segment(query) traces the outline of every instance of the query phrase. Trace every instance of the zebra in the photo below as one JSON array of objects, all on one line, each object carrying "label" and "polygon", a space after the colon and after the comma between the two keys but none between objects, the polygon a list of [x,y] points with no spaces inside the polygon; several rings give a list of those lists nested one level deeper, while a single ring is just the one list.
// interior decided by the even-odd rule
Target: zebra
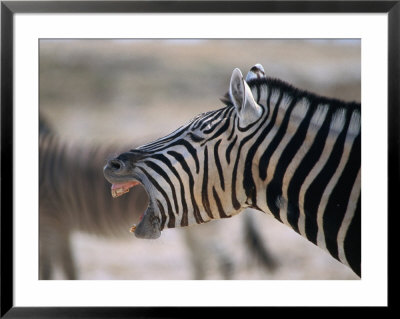
[{"label": "zebra", "polygon": [[[44,280],[53,279],[56,267],[60,267],[63,278],[70,280],[79,279],[80,275],[73,253],[71,238],[72,232],[77,231],[107,238],[123,238],[130,239],[129,225],[137,221],[147,206],[149,201],[147,193],[143,187],[139,186],[129,195],[119,200],[114,200],[109,192],[110,184],[103,178],[102,169],[106,161],[105,157],[121,151],[125,147],[117,144],[99,145],[72,142],[55,133],[52,127],[41,112],[39,118],[39,279]],[[217,243],[210,242],[218,251],[209,251],[208,247],[202,244],[202,239],[199,233],[184,231],[182,237],[190,255],[194,279],[206,279],[206,260],[198,258],[194,255],[207,255],[215,259],[221,270],[219,272],[223,279],[233,279],[235,264],[226,251],[226,247]],[[252,257],[263,258],[263,268],[269,271],[273,271],[276,265],[276,260],[265,245],[257,244],[250,246]],[[247,237],[254,237],[256,241],[260,235],[252,220],[246,220],[243,226]]]},{"label": "zebra", "polygon": [[105,161],[104,157],[110,154],[114,154],[122,149],[114,145],[88,147],[87,145],[74,143],[67,141],[55,133],[42,114],[40,114],[39,123],[39,258],[39,278],[44,280],[53,278],[53,273],[56,266],[60,266],[65,278],[71,280],[78,279],[78,273],[71,246],[71,235],[73,231],[80,231],[90,234],[116,238],[125,235],[127,225],[138,218],[145,209],[148,202],[148,195],[142,187],[138,187],[131,195],[120,202],[112,202],[108,197],[109,184],[99,172],[104,165]]},{"label": "zebra", "polygon": [[123,153],[107,162],[103,170],[104,176],[112,185],[115,198],[137,184],[143,185],[149,195],[149,204],[135,230],[135,237],[153,239],[158,238],[164,228],[184,227],[208,222],[215,219],[229,218],[248,208],[253,208],[273,216],[350,268],[361,278],[361,104],[357,102],[347,102],[322,96],[293,86],[282,80],[266,76],[265,70],[261,64],[256,64],[249,71],[245,80],[239,68],[234,69],[231,76],[228,93],[223,97],[224,107],[197,115],[193,119],[170,134],[154,141]]}]

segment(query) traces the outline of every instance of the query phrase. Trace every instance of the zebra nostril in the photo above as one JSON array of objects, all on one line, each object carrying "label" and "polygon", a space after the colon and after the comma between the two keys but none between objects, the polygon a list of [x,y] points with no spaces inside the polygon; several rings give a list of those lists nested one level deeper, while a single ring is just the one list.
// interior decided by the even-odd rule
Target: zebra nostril
[{"label": "zebra nostril", "polygon": [[122,166],[121,162],[118,160],[110,160],[109,163],[109,167],[114,170],[120,170]]}]

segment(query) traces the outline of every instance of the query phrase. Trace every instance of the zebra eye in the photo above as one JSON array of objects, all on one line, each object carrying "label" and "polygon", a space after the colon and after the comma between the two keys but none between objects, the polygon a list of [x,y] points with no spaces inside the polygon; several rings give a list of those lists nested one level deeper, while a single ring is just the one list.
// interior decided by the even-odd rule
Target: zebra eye
[{"label": "zebra eye", "polygon": [[193,142],[200,142],[204,140],[205,139],[193,133],[189,132],[188,135]]}]

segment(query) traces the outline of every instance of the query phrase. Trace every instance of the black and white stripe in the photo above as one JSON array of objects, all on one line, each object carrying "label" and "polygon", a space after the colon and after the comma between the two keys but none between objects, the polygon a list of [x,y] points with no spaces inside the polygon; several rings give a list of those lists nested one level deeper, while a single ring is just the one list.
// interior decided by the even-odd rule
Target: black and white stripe
[{"label": "black and white stripe", "polygon": [[[112,143],[99,145],[74,141],[70,141],[55,133],[41,114],[40,119],[39,148],[39,279],[53,279],[58,267],[62,272],[62,276],[67,279],[78,279],[81,275],[75,259],[73,248],[70,239],[74,231],[110,238],[126,238],[132,240],[132,235],[128,231],[131,225],[137,222],[148,205],[148,196],[143,186],[136,186],[129,195],[117,200],[112,198],[109,184],[103,177],[102,170],[107,158],[120,151],[126,147]],[[183,234],[184,245],[191,256],[208,256],[208,260],[214,260],[221,265],[221,277],[229,277],[234,275],[233,271],[234,263],[229,257],[226,243],[220,243],[213,239],[209,239],[208,243],[217,250],[211,250],[204,243],[205,239],[197,232],[187,231]],[[263,264],[269,271],[275,267],[275,261],[265,244],[260,242],[259,228],[252,224],[251,216],[247,215],[243,229],[248,239],[257,244],[249,248],[256,258],[261,258]],[[199,258],[191,257],[191,263],[196,279],[205,279],[206,260]],[[179,178],[178,174],[171,165],[171,170]],[[218,224],[212,228],[218,230]],[[136,265],[121,265],[127,267]],[[180,197],[184,199],[184,193]]]},{"label": "black and white stripe", "polygon": [[[203,223],[215,219],[231,217],[246,208],[251,207],[273,215],[278,220],[286,224],[315,244],[327,250],[334,257],[350,267],[360,276],[360,253],[361,249],[360,216],[361,111],[359,103],[353,102],[349,103],[319,96],[293,87],[277,79],[267,78],[261,65],[255,65],[249,72],[245,81],[238,69],[233,70],[226,107],[199,115],[186,125],[167,136],[123,154],[113,160],[114,168],[109,163],[104,170],[105,177],[113,183],[137,178],[142,182],[150,196],[150,201],[156,204],[149,213],[160,219],[160,229]],[[141,237],[152,238],[159,235],[145,236]]]},{"label": "black and white stripe", "polygon": [[109,185],[102,175],[102,168],[106,161],[106,157],[119,151],[123,148],[114,145],[98,146],[68,141],[53,132],[41,115],[40,120],[39,150],[39,279],[53,279],[56,268],[62,269],[62,275],[67,279],[77,279],[79,274],[72,249],[71,236],[74,231],[79,231],[90,234],[108,237],[121,237],[125,234],[129,235],[129,226],[136,222],[148,205],[148,197],[146,191],[141,187],[136,188],[132,193],[119,201],[112,200]]}]

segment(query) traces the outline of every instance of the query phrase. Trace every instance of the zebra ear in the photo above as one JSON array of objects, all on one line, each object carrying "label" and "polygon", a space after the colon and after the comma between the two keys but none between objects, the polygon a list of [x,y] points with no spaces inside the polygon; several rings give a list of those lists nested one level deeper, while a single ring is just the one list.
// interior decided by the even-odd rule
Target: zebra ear
[{"label": "zebra ear", "polygon": [[258,63],[259,64],[256,64],[251,68],[246,77],[246,82],[248,82],[254,79],[258,79],[265,78],[265,73],[264,69],[262,65]]},{"label": "zebra ear", "polygon": [[241,72],[237,67],[233,72],[231,77],[230,84],[229,95],[230,93],[231,100],[235,107],[237,113],[239,117],[239,126],[243,128],[249,125],[258,120],[262,113],[262,109],[255,101],[250,88],[244,80]]}]

